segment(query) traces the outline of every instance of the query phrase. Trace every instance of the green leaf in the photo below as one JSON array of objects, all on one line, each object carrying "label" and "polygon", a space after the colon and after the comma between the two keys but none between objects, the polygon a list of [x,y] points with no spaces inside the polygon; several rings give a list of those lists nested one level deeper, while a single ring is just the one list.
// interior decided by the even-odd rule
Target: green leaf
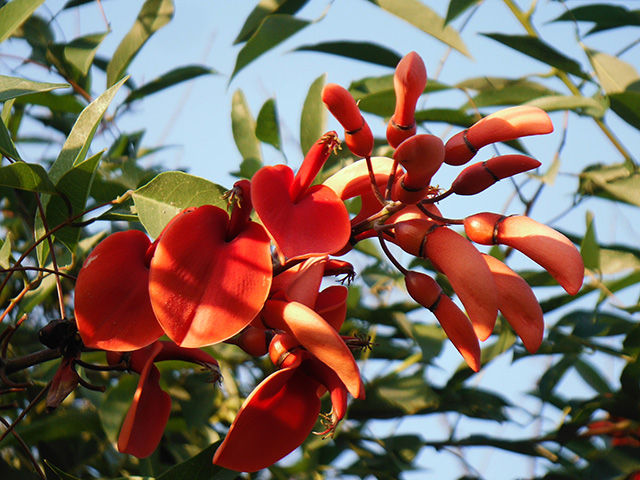
[{"label": "green leaf", "polygon": [[607,94],[618,93],[626,91],[630,89],[640,92],[640,76],[632,65],[616,57],[600,52],[588,51],[589,58],[602,87]]},{"label": "green leaf", "polygon": [[565,55],[551,46],[536,37],[525,35],[508,35],[496,33],[490,34],[482,34],[524,54],[562,71],[579,77],[585,79],[590,78],[582,69],[579,63]]},{"label": "green leaf", "polygon": [[107,36],[108,32],[103,33],[98,33],[76,38],[67,44],[54,44],[48,47],[52,50],[56,52],[56,60],[62,64],[55,64],[61,71],[65,71],[75,78],[81,78],[87,76],[96,54],[97,50],[103,39]]},{"label": "green leaf", "polygon": [[588,35],[601,31],[609,29],[627,26],[640,26],[640,11],[636,10],[629,10],[620,5],[595,4],[591,5],[580,6],[566,11],[554,20],[554,22],[563,21],[579,21],[593,22],[596,24],[585,34]]},{"label": "green leaf", "polygon": [[164,227],[174,216],[185,208],[202,206],[206,204],[226,208],[226,202],[222,197],[226,189],[205,179],[181,172],[166,172],[158,175],[151,182],[133,192],[133,197],[139,218],[149,234],[155,238],[159,235]]},{"label": "green leaf", "polygon": [[280,14],[275,14],[265,18],[253,36],[247,42],[240,51],[236,59],[236,63],[230,79],[230,81],[244,68],[257,58],[293,35],[303,28],[310,24],[310,22],[298,19],[290,15]]},{"label": "green leaf", "polygon": [[258,115],[256,122],[255,135],[261,141],[270,144],[280,151],[280,134],[277,111],[275,101],[274,99],[268,99],[263,105]]},{"label": "green leaf", "polygon": [[56,113],[70,113],[76,116],[80,114],[86,105],[81,102],[74,94],[56,94],[52,92],[41,92],[19,97],[15,101],[15,105],[23,105],[27,104],[32,105],[39,105],[47,108]]},{"label": "green leaf", "polygon": [[52,463],[45,459],[44,461],[47,466],[53,470],[60,480],[81,480],[69,474],[68,474],[54,465]]},{"label": "green leaf", "polygon": [[465,55],[471,57],[469,51],[456,30],[450,26],[446,26],[445,20],[441,17],[433,10],[418,0],[368,0],[373,4],[409,23],[420,30]]},{"label": "green leaf", "polygon": [[247,103],[246,98],[240,89],[233,93],[231,115],[233,136],[237,147],[244,161],[252,159],[262,162],[262,156],[260,142],[256,135],[256,122]]},{"label": "green leaf", "polygon": [[622,164],[616,164],[607,166],[597,165],[589,167],[579,174],[579,184],[578,193],[582,195],[596,196],[616,201],[621,201],[636,206],[640,206],[640,173]]},{"label": "green leaf", "polygon": [[22,162],[16,162],[0,168],[0,185],[23,190],[57,195],[58,191],[53,183],[49,178],[46,171],[42,165]]},{"label": "green leaf", "polygon": [[260,0],[258,4],[248,16],[240,32],[234,41],[234,45],[245,42],[250,37],[254,34],[266,17],[275,14],[288,14],[293,15],[309,1],[307,0]]},{"label": "green leaf", "polygon": [[636,129],[640,130],[640,92],[630,91],[618,93],[613,93],[608,96],[612,110],[621,118]]},{"label": "green leaf", "polygon": [[310,51],[326,53],[345,57],[391,68],[395,68],[402,57],[397,53],[385,47],[368,42],[339,41],[333,42],[325,42],[312,45],[305,45],[294,49],[297,51]]},{"label": "green leaf", "polygon": [[142,86],[130,92],[123,104],[128,104],[147,96],[178,84],[198,77],[204,75],[214,75],[218,73],[214,70],[207,67],[194,65],[179,67],[170,71]]},{"label": "green leaf", "polygon": [[474,5],[481,3],[482,0],[450,0],[445,21],[445,25],[447,25],[452,21]]},{"label": "green leaf", "polygon": [[601,102],[593,98],[576,95],[570,96],[556,95],[538,97],[523,104],[538,107],[548,112],[563,110],[570,110],[580,114],[584,114],[596,118],[602,118],[606,112],[606,106]]},{"label": "green leaf", "polygon": [[327,110],[324,105],[321,98],[321,93],[328,75],[324,74],[316,78],[310,87],[305,99],[301,115],[300,130],[300,143],[303,154],[306,154],[314,143],[325,133],[327,126]]},{"label": "green leaf", "polygon": [[157,480],[233,480],[239,477],[239,472],[225,469],[211,463],[214,454],[221,442],[219,440],[188,460],[176,465],[157,477]]},{"label": "green leaf", "polygon": [[611,388],[607,380],[588,362],[581,358],[575,360],[574,365],[573,365],[576,371],[585,382],[599,394],[606,394],[611,393]]},{"label": "green leaf", "polygon": [[134,24],[130,30],[118,46],[107,66],[107,87],[114,85],[124,74],[127,68],[133,60],[139,51],[154,33],[167,24],[173,16],[174,12],[173,0],[146,0],[142,7]]},{"label": "green leaf", "polygon": [[8,38],[19,28],[44,1],[45,0],[14,0],[5,4],[0,10],[0,44]]},{"label": "green leaf", "polygon": [[415,112],[415,118],[417,123],[430,122],[440,122],[452,125],[456,125],[465,128],[467,128],[480,119],[476,114],[469,114],[459,109],[433,108],[435,109],[420,110]]},{"label": "green leaf", "polygon": [[18,161],[22,159],[19,154],[11,137],[11,135],[6,125],[4,120],[0,117],[0,154]]},{"label": "green leaf", "polygon": [[580,251],[584,264],[585,268],[598,272],[601,270],[600,247],[596,237],[595,226],[592,212],[587,212],[586,222],[587,226],[585,234],[582,240]]},{"label": "green leaf", "polygon": [[0,75],[0,102],[1,102],[24,95],[27,95],[39,92],[44,92],[56,89],[69,87],[69,84],[36,82],[17,77],[12,77]]}]

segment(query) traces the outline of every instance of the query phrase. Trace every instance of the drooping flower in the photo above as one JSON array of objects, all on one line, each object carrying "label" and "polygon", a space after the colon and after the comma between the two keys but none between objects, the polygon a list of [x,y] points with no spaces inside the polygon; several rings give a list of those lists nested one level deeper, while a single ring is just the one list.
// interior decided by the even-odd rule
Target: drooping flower
[{"label": "drooping flower", "polygon": [[[160,442],[171,411],[171,397],[160,388],[160,372],[154,363],[165,360],[182,360],[200,365],[211,372],[211,381],[216,382],[221,378],[217,361],[203,350],[184,348],[172,342],[162,342],[158,341],[142,349],[131,352],[128,358],[129,369],[139,374],[140,378],[134,396],[133,400],[124,420],[118,439],[118,450],[123,453],[131,454],[139,458],[145,458],[152,454]],[[108,356],[109,363],[114,364],[120,362],[125,354],[110,352]]]}]

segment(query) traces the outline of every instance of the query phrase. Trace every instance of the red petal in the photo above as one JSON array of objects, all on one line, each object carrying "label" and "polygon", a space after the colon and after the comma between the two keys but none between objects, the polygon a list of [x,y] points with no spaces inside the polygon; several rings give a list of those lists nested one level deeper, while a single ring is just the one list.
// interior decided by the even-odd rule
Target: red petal
[{"label": "red petal", "polygon": [[323,255],[336,252],[347,244],[351,232],[348,213],[344,204],[329,187],[321,185],[311,187],[295,205],[288,193],[293,180],[293,172],[288,166],[278,165],[271,167],[264,167],[255,174],[252,180],[252,196],[255,210],[280,250],[287,258]]},{"label": "red petal", "polygon": [[162,349],[162,345],[159,341],[154,347],[141,374],[132,404],[125,418],[118,440],[118,450],[123,453],[131,454],[139,458],[145,458],[152,454],[157,447],[162,437],[165,427],[170,415],[171,405],[171,397],[159,387],[160,374],[153,362],[155,357]]},{"label": "red petal", "polygon": [[145,234],[139,231],[132,230],[113,234],[100,243],[86,259],[77,279],[75,294],[75,315],[78,328],[84,344],[88,347],[114,351],[127,351],[134,350],[147,346],[159,338],[164,332],[156,319],[150,303],[148,288],[149,272],[145,264],[145,254],[151,243]]},{"label": "red petal", "polygon": [[278,275],[274,278],[271,288],[271,293],[284,292],[287,298],[293,301],[296,301],[312,308],[314,306],[324,274],[325,265],[327,256],[310,258]]},{"label": "red petal", "polygon": [[276,300],[269,300],[265,305],[262,315],[267,326],[292,333],[296,338],[312,355],[335,371],[354,398],[360,398],[364,396],[364,390],[358,367],[351,352],[339,334],[317,313],[311,309],[297,302],[287,302]]},{"label": "red petal", "polygon": [[244,402],[223,442],[214,454],[213,463],[223,467],[238,471],[253,472],[270,466],[290,453],[302,444],[311,431],[320,412],[320,401],[317,396],[318,382],[297,369],[282,369],[267,377],[251,394]]},{"label": "red petal", "polygon": [[338,332],[345,320],[346,316],[347,306],[348,288],[340,285],[334,285],[326,288],[318,294],[314,309],[322,318]]},{"label": "red petal", "polygon": [[199,347],[223,341],[241,331],[257,315],[267,297],[271,283],[272,265],[268,235],[259,224],[251,222],[231,241],[225,242],[228,222],[226,211],[213,206],[205,205],[192,212],[184,214],[165,232],[159,242],[151,264],[149,292],[156,316],[170,338],[183,347]]}]

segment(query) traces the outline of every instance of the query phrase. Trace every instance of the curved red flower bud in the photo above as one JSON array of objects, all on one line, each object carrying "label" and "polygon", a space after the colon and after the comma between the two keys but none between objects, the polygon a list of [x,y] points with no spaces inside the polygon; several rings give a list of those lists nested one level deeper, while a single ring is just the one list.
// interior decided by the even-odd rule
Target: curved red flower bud
[{"label": "curved red flower bud", "polygon": [[416,52],[409,52],[397,65],[394,76],[394,88],[396,96],[395,110],[389,122],[386,133],[388,142],[391,147],[395,148],[408,138],[416,133],[415,110],[417,101],[424,91],[427,81],[427,75],[426,68],[422,59]]},{"label": "curved red flower bud", "polygon": [[526,216],[513,216],[507,217],[497,214],[484,212],[468,217],[464,220],[465,233],[472,241],[486,245],[499,244],[505,245],[518,250],[548,271],[569,294],[574,295],[580,290],[584,277],[584,265],[580,253],[569,239],[557,231]]},{"label": "curved red flower bud", "polygon": [[404,203],[411,204],[416,203],[424,198],[433,176],[438,171],[444,160],[444,144],[440,138],[429,134],[420,134],[407,139],[395,150],[393,157],[407,172],[394,184],[393,197]]},{"label": "curved red flower bud", "polygon": [[[289,258],[323,255],[336,252],[345,246],[348,242],[351,232],[349,215],[344,204],[332,189],[323,185],[309,187],[319,169],[314,159],[310,157],[311,149],[295,179],[291,169],[286,165],[267,166],[260,169],[252,178],[252,195],[255,211],[283,255]],[[325,147],[319,146],[320,150]]]},{"label": "curved red flower bud", "polygon": [[503,155],[491,158],[491,159],[468,166],[461,172],[451,185],[451,189],[455,194],[462,195],[474,195],[483,191],[500,180],[523,172],[537,168],[542,164],[539,161],[530,157],[517,154],[511,155]]},{"label": "curved red flower bud", "polygon": [[332,114],[345,130],[345,142],[350,151],[355,155],[361,157],[369,157],[372,152],[374,144],[374,139],[370,128],[360,112],[356,102],[348,90],[334,83],[329,83],[324,86],[321,94],[322,100]]},{"label": "curved red flower bud", "polygon": [[85,261],[77,277],[75,293],[75,318],[81,338],[87,347],[115,351],[129,351],[144,347],[156,341],[164,332],[157,320],[151,305],[148,288],[149,282],[149,272],[146,255],[151,243],[147,236],[139,231],[132,230],[112,234],[98,244]]},{"label": "curved red flower bud", "polygon": [[131,407],[128,411],[121,429],[118,440],[118,450],[123,453],[131,454],[139,458],[145,458],[152,454],[157,447],[161,439],[171,411],[171,397],[160,388],[160,374],[154,363],[155,358],[163,348],[162,342],[157,342],[144,350],[145,358],[144,365],[140,372],[140,378]]},{"label": "curved red flower bud", "polygon": [[445,162],[450,165],[462,165],[468,162],[477,152],[482,147],[492,143],[503,142],[526,136],[552,133],[553,125],[547,113],[538,107],[528,106],[516,106],[497,111],[481,119],[469,128],[451,137],[446,143],[445,147],[446,151]]},{"label": "curved red flower bud", "polygon": [[271,362],[278,368],[291,368],[298,367],[304,359],[309,356],[300,343],[291,333],[285,332],[275,334],[269,345],[268,351]]},{"label": "curved red flower bud", "polygon": [[322,136],[318,141],[314,143],[307,153],[289,188],[290,197],[294,204],[300,202],[331,154],[339,147],[340,143],[336,131],[330,131]]},{"label": "curved red flower bud", "polygon": [[290,332],[308,352],[334,370],[354,398],[364,398],[364,390],[358,367],[353,356],[344,341],[332,326],[323,319],[320,315],[310,308],[296,302],[289,302],[278,300],[268,300],[265,305],[261,314],[264,324],[270,328]]},{"label": "curved red flower bud", "polygon": [[521,338],[526,349],[534,354],[540,346],[543,338],[544,328],[543,312],[531,288],[523,278],[501,261],[489,255],[483,254],[483,257],[492,273],[495,281],[498,295],[498,308],[517,334]]},{"label": "curved red flower bud", "polygon": [[450,298],[444,294],[441,288],[435,280],[429,276],[420,272],[410,271],[405,275],[405,281],[408,293],[414,300],[432,312],[436,317],[448,337],[473,371],[479,371],[481,363],[481,353],[479,343],[473,327],[468,318]]},{"label": "curved red flower bud", "polygon": [[267,352],[273,335],[270,331],[249,325],[237,335],[226,341],[226,342],[237,346],[249,355],[257,357],[264,356]]},{"label": "curved red flower bud", "polygon": [[300,368],[285,368],[275,372],[258,385],[243,404],[223,442],[218,448],[213,458],[213,463],[222,467],[237,471],[252,472],[271,466],[300,446],[312,430],[320,413],[321,405],[317,393],[320,383],[309,376]]},{"label": "curved red flower bud", "polygon": [[[418,256],[429,259],[437,270],[445,274],[449,280],[452,287],[465,307],[479,340],[485,341],[493,331],[498,312],[496,287],[491,272],[479,251],[464,237],[448,227],[436,225],[431,222],[418,220],[397,223],[395,229],[397,242],[403,249],[405,244],[410,246],[410,253],[416,252]],[[424,229],[422,237],[418,243],[420,229]]]},{"label": "curved red flower bud", "polygon": [[206,204],[191,212],[181,215],[161,237],[152,260],[149,279],[149,291],[154,311],[168,336],[179,345],[186,347],[198,347],[215,343],[228,339],[246,327],[261,309],[268,295],[272,276],[272,264],[269,238],[262,226],[254,222],[247,222],[244,229],[232,240],[227,240],[229,218],[225,210]]}]

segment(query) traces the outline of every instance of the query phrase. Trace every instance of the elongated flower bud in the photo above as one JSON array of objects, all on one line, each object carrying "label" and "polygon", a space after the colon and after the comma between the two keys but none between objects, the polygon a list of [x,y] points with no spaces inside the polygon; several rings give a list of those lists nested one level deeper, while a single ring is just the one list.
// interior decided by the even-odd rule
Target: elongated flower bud
[{"label": "elongated flower bud", "polygon": [[483,254],[483,257],[492,273],[495,281],[498,295],[498,308],[517,334],[522,340],[525,347],[529,352],[534,353],[538,350],[543,339],[544,325],[543,312],[531,288],[524,279],[501,261],[489,255]]},{"label": "elongated flower bud", "polygon": [[415,119],[415,110],[417,101],[424,91],[427,80],[427,72],[423,61],[419,55],[415,52],[410,52],[397,65],[394,77],[394,88],[396,96],[396,102],[394,114],[389,122],[386,133],[387,139],[391,147],[395,148],[408,138],[415,134],[416,130]]},{"label": "elongated flower bud", "polygon": [[477,152],[482,147],[492,143],[503,142],[526,136],[551,133],[553,129],[553,125],[547,113],[538,107],[528,106],[517,106],[504,109],[484,117],[469,128],[455,135],[448,140],[445,146],[446,152],[445,163],[452,165],[462,165],[468,162]]},{"label": "elongated flower bud", "polygon": [[300,201],[307,191],[331,154],[338,148],[339,144],[338,136],[335,131],[331,131],[324,134],[309,150],[306,155],[300,168],[294,178],[289,190],[291,199],[295,205]]},{"label": "elongated flower bud", "polygon": [[436,281],[428,275],[410,270],[404,278],[409,295],[417,302],[434,313],[446,334],[453,344],[463,357],[471,369],[477,372],[480,368],[480,358],[481,354],[478,339],[470,322],[466,316],[449,297],[445,295]]},{"label": "elongated flower bud", "polygon": [[408,204],[416,203],[423,199],[430,184],[431,179],[443,163],[445,151],[443,141],[437,136],[426,134],[420,134],[407,139],[394,151],[394,158],[406,171],[405,175],[400,178],[394,185],[394,195],[398,200]]},{"label": "elongated flower bud", "polygon": [[396,240],[403,249],[408,245],[410,253],[430,260],[435,268],[446,275],[456,293],[465,307],[479,339],[483,341],[487,339],[493,330],[498,311],[497,300],[497,294],[493,277],[479,251],[464,237],[447,227],[441,226],[422,220],[411,220],[395,224]]},{"label": "elongated flower bud", "polygon": [[325,85],[322,91],[322,100],[332,114],[345,130],[345,142],[351,152],[360,157],[367,157],[371,155],[374,144],[374,140],[370,128],[361,114],[356,102],[348,90],[334,83],[330,83]]},{"label": "elongated flower bud", "polygon": [[458,195],[474,195],[481,192],[500,180],[538,167],[542,164],[539,161],[524,155],[515,154],[513,155],[505,155],[494,157],[488,160],[471,165],[465,168],[452,183],[451,190]]},{"label": "elongated flower bud", "polygon": [[557,231],[526,216],[514,216],[506,217],[498,214],[485,212],[468,217],[464,221],[465,231],[468,237],[474,242],[487,245],[498,244],[503,244],[518,250],[548,271],[569,294],[574,295],[580,290],[584,276],[584,267],[581,255],[577,249],[569,239]]}]

